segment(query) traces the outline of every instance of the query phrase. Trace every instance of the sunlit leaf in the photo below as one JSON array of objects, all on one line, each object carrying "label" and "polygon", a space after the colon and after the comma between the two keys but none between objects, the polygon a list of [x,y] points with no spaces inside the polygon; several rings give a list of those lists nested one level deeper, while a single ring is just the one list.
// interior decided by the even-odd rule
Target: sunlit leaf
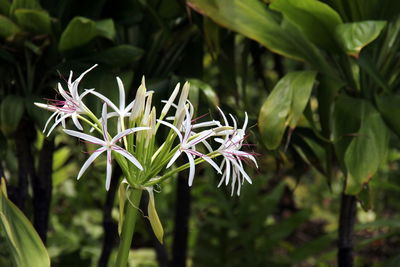
[{"label": "sunlit leaf", "polygon": [[227,28],[238,32],[249,38],[258,42],[274,52],[289,57],[306,61],[324,71],[328,71],[328,67],[318,50],[299,30],[285,20],[282,21],[276,14],[267,8],[267,5],[257,0],[248,0],[244,1],[240,0],[189,0],[189,6],[204,15],[209,17],[217,23]]},{"label": "sunlit leaf", "polygon": [[361,49],[376,39],[386,25],[386,21],[360,21],[362,22],[357,22],[341,24],[336,27],[336,38],[339,43],[347,54],[356,57],[360,54]]},{"label": "sunlit leaf", "polygon": [[282,12],[287,19],[293,24],[300,28],[310,40],[320,47],[336,51],[338,48],[334,38],[335,27],[343,22],[336,11],[321,1],[313,0],[274,0],[270,6],[273,9]]},{"label": "sunlit leaf", "polygon": [[315,81],[316,73],[311,71],[303,71],[289,73],[280,80],[266,100],[261,108],[258,120],[259,128],[264,142],[268,149],[276,149],[280,144],[286,127],[289,126],[293,129],[296,125],[298,120],[302,114],[310,96],[312,87]]},{"label": "sunlit leaf", "polygon": [[1,230],[5,235],[12,260],[15,266],[37,266],[50,267],[50,259],[44,246],[40,238],[29,221],[24,215],[7,197],[5,189],[5,180],[2,179],[1,184],[2,189],[0,191],[0,222]]}]

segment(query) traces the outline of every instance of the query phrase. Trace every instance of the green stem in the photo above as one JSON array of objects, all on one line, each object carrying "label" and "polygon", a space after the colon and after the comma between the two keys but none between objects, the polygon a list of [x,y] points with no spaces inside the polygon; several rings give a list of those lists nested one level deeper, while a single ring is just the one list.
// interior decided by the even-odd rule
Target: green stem
[{"label": "green stem", "polygon": [[129,253],[131,246],[134,231],[138,213],[138,209],[142,193],[142,190],[132,189],[131,193],[128,197],[128,200],[130,200],[126,206],[126,210],[122,228],[121,239],[118,251],[117,258],[116,262],[114,266],[117,267],[126,267],[127,265]]}]

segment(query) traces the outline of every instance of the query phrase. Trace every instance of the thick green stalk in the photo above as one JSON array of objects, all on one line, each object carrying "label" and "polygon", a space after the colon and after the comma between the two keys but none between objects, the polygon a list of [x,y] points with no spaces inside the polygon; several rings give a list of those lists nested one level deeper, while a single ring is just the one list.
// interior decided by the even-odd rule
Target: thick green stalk
[{"label": "thick green stalk", "polygon": [[123,224],[120,243],[118,251],[117,258],[116,262],[114,266],[117,267],[126,267],[131,246],[134,231],[138,213],[138,209],[142,193],[142,190],[132,189],[129,198],[130,201],[127,203],[126,208]]}]

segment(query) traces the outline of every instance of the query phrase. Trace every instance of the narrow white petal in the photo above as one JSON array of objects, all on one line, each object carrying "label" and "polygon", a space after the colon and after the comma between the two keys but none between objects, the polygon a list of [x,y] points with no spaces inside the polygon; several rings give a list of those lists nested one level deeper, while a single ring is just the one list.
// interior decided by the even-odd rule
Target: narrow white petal
[{"label": "narrow white petal", "polygon": [[190,167],[189,170],[189,176],[188,185],[191,186],[192,186],[194,178],[195,172],[195,163],[193,157],[190,153],[185,152],[186,156],[187,155],[189,162]]},{"label": "narrow white petal", "polygon": [[43,134],[45,132],[47,127],[49,123],[58,113],[57,111],[56,113],[54,113],[50,116],[45,125],[43,130]]},{"label": "narrow white petal", "polygon": [[231,118],[234,124],[234,130],[237,130],[237,123],[235,119],[232,114],[229,114],[229,115]]},{"label": "narrow white petal", "polygon": [[92,153],[92,154],[86,161],[83,165],[78,174],[77,179],[79,180],[83,174],[89,166],[101,153],[105,151],[105,149],[101,148],[100,149]]},{"label": "narrow white petal", "polygon": [[74,112],[71,116],[72,119],[74,124],[79,130],[83,130],[83,128],[78,119],[77,116],[76,112]]},{"label": "narrow white petal", "polygon": [[205,127],[209,127],[216,126],[220,127],[221,126],[220,122],[213,120],[211,121],[210,121],[199,123],[192,125],[192,127],[193,129]]},{"label": "narrow white petal", "polygon": [[64,129],[64,132],[68,134],[69,135],[85,140],[90,142],[96,144],[103,146],[107,145],[105,141],[93,136],[80,132],[72,130]]},{"label": "narrow white petal", "polygon": [[109,190],[111,181],[112,173],[112,163],[111,154],[111,150],[107,150],[107,159],[106,176],[106,182],[105,187],[107,191]]},{"label": "narrow white petal", "polygon": [[130,153],[124,149],[116,145],[113,145],[113,150],[118,153],[122,155],[127,159],[133,163],[138,169],[143,170],[143,168],[139,161]]},{"label": "narrow white petal", "polygon": [[197,144],[197,143],[201,142],[206,139],[212,136],[213,132],[212,130],[206,130],[198,134],[198,136],[188,142],[187,142],[186,146],[189,147],[190,147]]},{"label": "narrow white petal", "polygon": [[108,104],[104,103],[102,109],[102,123],[103,137],[105,141],[109,141],[108,133],[107,120],[107,105]]},{"label": "narrow white petal", "polygon": [[119,106],[121,112],[125,107],[125,91],[124,86],[122,80],[118,77],[116,77],[118,85],[119,91]]},{"label": "narrow white petal", "polygon": [[175,131],[175,132],[178,136],[180,140],[181,144],[183,142],[183,138],[181,133],[180,132],[177,127],[176,127],[170,123],[160,120],[158,120],[156,121],[170,128]]},{"label": "narrow white petal", "polygon": [[169,168],[176,160],[181,154],[181,151],[179,150],[177,150],[168,163],[166,167],[167,168]]},{"label": "narrow white petal", "polygon": [[223,118],[225,125],[225,126],[229,126],[228,121],[225,115],[222,110],[218,107],[217,108],[220,112]]},{"label": "narrow white petal", "polygon": [[225,184],[228,185],[231,175],[231,167],[230,160],[226,160],[226,167],[225,172],[227,176],[226,175],[226,179]]},{"label": "narrow white petal", "polygon": [[248,121],[248,116],[246,111],[245,113],[245,119],[242,130],[245,131],[247,127]]},{"label": "narrow white petal", "polygon": [[127,129],[122,132],[121,132],[115,136],[114,136],[110,142],[113,144],[115,143],[123,137],[129,134],[139,131],[145,130],[149,130],[151,128],[147,127],[134,127],[136,128],[131,128]]},{"label": "narrow white petal", "polygon": [[233,160],[231,161],[240,172],[247,181],[251,184],[252,184],[252,180],[251,179],[248,175],[244,170],[243,166],[240,166],[237,162],[236,160]]},{"label": "narrow white petal", "polygon": [[161,114],[163,115],[168,113],[166,112],[168,112],[176,97],[179,92],[180,87],[180,83],[178,83],[175,88],[170,97],[163,108]]}]

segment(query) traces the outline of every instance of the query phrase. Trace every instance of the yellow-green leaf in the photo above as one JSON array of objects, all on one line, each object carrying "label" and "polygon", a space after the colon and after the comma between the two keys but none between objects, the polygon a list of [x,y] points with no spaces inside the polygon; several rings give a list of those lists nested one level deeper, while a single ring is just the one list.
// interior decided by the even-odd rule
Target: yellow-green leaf
[{"label": "yellow-green leaf", "polygon": [[33,266],[50,267],[50,259],[45,247],[40,238],[29,221],[24,215],[7,197],[5,189],[5,181],[3,177],[1,180],[0,201],[0,223],[1,231],[4,233],[8,248],[13,262],[15,266]]},{"label": "yellow-green leaf", "polygon": [[22,9],[19,9],[15,10],[15,16],[17,21],[19,25],[26,29],[35,33],[47,34],[51,33],[51,19],[49,15],[46,11],[42,10]]},{"label": "yellow-green leaf", "polygon": [[8,18],[2,15],[0,15],[0,37],[8,39],[8,40],[12,39],[15,35],[21,31],[20,27],[19,27],[12,21]]},{"label": "yellow-green leaf", "polygon": [[153,190],[152,187],[151,189],[147,189],[147,190],[149,194],[148,213],[149,220],[154,233],[160,243],[163,243],[163,239],[164,231],[156,210],[155,205]]}]

